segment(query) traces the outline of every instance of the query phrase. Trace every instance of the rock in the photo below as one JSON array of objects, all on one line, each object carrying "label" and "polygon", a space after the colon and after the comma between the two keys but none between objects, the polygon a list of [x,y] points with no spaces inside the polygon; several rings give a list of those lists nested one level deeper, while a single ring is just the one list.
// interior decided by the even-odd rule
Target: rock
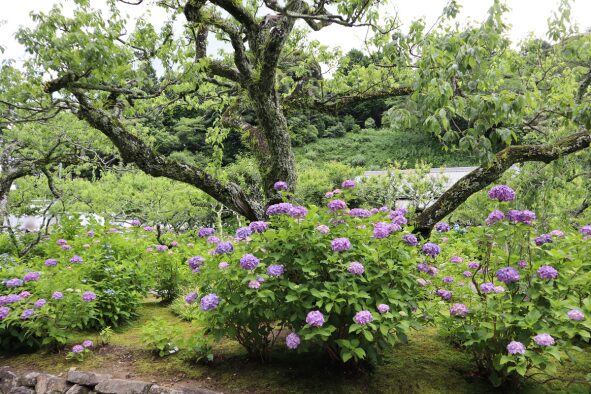
[{"label": "rock", "polygon": [[21,386],[19,386],[14,388],[9,391],[9,394],[35,394],[35,390],[29,387]]},{"label": "rock", "polygon": [[38,376],[41,374],[37,372],[31,372],[26,374],[21,377],[21,384],[24,386],[34,387],[36,385]]},{"label": "rock", "polygon": [[18,375],[10,369],[11,368],[7,366],[0,368],[0,393],[5,394],[9,393],[13,388],[20,386],[20,380]]},{"label": "rock", "polygon": [[89,388],[78,384],[76,384],[70,388],[65,394],[88,394],[92,392],[93,391]]},{"label": "rock", "polygon": [[207,389],[197,388],[180,388],[184,394],[221,394],[221,393],[213,391]]},{"label": "rock", "polygon": [[103,374],[99,374],[91,372],[84,372],[75,370],[71,370],[68,372],[67,379],[68,381],[79,385],[90,386],[95,386],[101,382],[111,378],[111,375]]},{"label": "rock", "polygon": [[119,379],[109,379],[101,382],[96,385],[95,389],[98,393],[109,394],[147,394],[152,384],[150,383],[140,381]]},{"label": "rock", "polygon": [[37,378],[37,382],[35,388],[36,394],[61,394],[67,391],[72,385],[62,378],[52,375],[40,374]]},{"label": "rock", "polygon": [[184,394],[183,390],[179,390],[172,388],[164,387],[156,385],[152,385],[149,391],[149,394]]}]

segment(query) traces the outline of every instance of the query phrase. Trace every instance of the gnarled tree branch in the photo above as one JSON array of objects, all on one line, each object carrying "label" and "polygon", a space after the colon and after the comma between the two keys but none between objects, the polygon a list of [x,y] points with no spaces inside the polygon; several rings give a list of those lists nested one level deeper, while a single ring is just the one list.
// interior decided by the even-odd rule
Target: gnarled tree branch
[{"label": "gnarled tree branch", "polygon": [[533,145],[518,145],[509,147],[496,154],[495,161],[489,166],[482,166],[471,172],[462,178],[449,189],[432,205],[415,217],[414,224],[416,229],[423,233],[428,233],[435,224],[457,208],[473,194],[481,190],[495,181],[514,164],[535,161],[548,163],[567,155],[588,148],[591,144],[591,133],[586,130],[563,138],[551,144]]}]

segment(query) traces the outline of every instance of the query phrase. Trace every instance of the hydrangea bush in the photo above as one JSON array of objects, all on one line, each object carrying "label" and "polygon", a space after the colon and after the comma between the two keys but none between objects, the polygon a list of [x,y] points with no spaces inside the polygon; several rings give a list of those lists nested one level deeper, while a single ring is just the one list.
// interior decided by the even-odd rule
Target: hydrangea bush
[{"label": "hydrangea bush", "polygon": [[[280,183],[285,201],[269,207],[270,222],[253,222],[236,237],[211,245],[202,237],[196,247],[203,248],[199,259],[187,259],[187,267],[196,282],[194,290],[185,295],[185,302],[191,305],[211,333],[236,339],[253,356],[266,361],[271,346],[280,340],[288,351],[316,350],[328,352],[331,357],[342,362],[365,360],[376,362],[381,351],[390,347],[399,340],[405,340],[416,306],[417,285],[414,268],[418,245],[403,238],[410,235],[396,222],[406,222],[404,211],[348,209],[346,202],[356,183],[345,181],[341,188],[328,193],[324,207],[299,207],[288,202],[289,195]],[[198,268],[192,264],[198,260]]]},{"label": "hydrangea bush", "polygon": [[0,349],[34,348],[63,345],[73,330],[99,329],[108,326],[115,327],[134,317],[138,306],[150,286],[150,269],[141,265],[142,254],[136,246],[144,240],[137,237],[135,229],[98,228],[88,229],[77,227],[78,231],[71,230],[73,225],[66,220],[63,226],[59,227],[51,238],[40,245],[36,254],[29,260],[17,261],[0,269]]},{"label": "hydrangea bush", "polygon": [[431,241],[441,247],[422,248],[426,258],[417,267],[424,293],[438,299],[440,314],[438,320],[444,332],[474,356],[477,367],[494,385],[509,384],[518,385],[522,377],[531,372],[547,377],[555,374],[555,363],[574,355],[578,342],[589,342],[591,329],[590,266],[586,261],[591,251],[591,242],[576,230],[567,232],[556,229],[548,233],[542,243],[534,228],[535,212],[511,209],[516,194],[506,186],[497,186],[490,190],[489,197],[498,201],[498,205],[482,226],[473,228],[465,233],[453,232],[435,233]]}]

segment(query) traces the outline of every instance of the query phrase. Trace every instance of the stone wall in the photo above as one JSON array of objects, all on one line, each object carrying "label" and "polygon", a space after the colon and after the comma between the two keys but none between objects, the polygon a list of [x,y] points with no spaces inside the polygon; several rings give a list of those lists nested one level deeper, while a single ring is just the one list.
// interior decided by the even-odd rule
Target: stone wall
[{"label": "stone wall", "polygon": [[153,383],[135,380],[113,378],[111,375],[100,374],[92,372],[84,372],[72,369],[63,377],[37,372],[32,372],[21,374],[8,367],[1,367],[0,372],[0,394],[88,394],[92,393],[107,394],[222,394],[208,390],[196,388],[173,388],[163,387]]}]

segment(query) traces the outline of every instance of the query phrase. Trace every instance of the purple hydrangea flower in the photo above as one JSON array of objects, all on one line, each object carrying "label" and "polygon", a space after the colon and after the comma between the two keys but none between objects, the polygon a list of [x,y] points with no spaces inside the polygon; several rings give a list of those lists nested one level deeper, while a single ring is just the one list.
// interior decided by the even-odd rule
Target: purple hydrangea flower
[{"label": "purple hydrangea flower", "polygon": [[5,305],[15,303],[21,301],[21,298],[16,294],[11,294],[4,296],[0,296],[0,305]]},{"label": "purple hydrangea flower", "polygon": [[23,279],[24,279],[24,282],[38,281],[40,278],[40,273],[38,272],[29,272],[27,273],[26,273]]},{"label": "purple hydrangea flower", "polygon": [[61,246],[62,245],[66,245],[67,243],[68,242],[64,239],[58,239],[56,242],[56,244]]},{"label": "purple hydrangea flower", "polygon": [[287,190],[288,190],[288,185],[286,182],[282,181],[276,181],[273,187],[276,191]]},{"label": "purple hydrangea flower", "polygon": [[390,306],[386,304],[379,304],[377,307],[378,312],[381,314],[382,314],[386,313],[390,311]]},{"label": "purple hydrangea flower", "polygon": [[201,299],[200,305],[200,309],[203,311],[208,311],[214,309],[218,306],[220,301],[218,296],[214,293],[210,293],[205,296]]},{"label": "purple hydrangea flower", "polygon": [[470,261],[472,262],[469,262],[468,266],[470,269],[474,269],[474,270],[479,268],[480,266],[480,264],[479,263],[475,261]]},{"label": "purple hydrangea flower", "polygon": [[491,282],[485,282],[487,283],[483,283],[480,285],[480,289],[482,293],[487,294],[491,293],[495,291],[495,285]]},{"label": "purple hydrangea flower", "polygon": [[348,189],[355,188],[356,185],[354,181],[352,180],[346,180],[342,182],[341,187],[344,189]]},{"label": "purple hydrangea flower", "polygon": [[526,350],[526,349],[523,343],[516,341],[511,341],[507,346],[507,351],[508,353],[513,355],[518,354],[524,354]]},{"label": "purple hydrangea flower", "polygon": [[261,233],[267,230],[268,228],[268,223],[264,221],[254,221],[249,224],[249,227],[251,231],[257,233]]},{"label": "purple hydrangea flower", "polygon": [[271,276],[278,277],[282,275],[283,275],[285,270],[283,265],[269,265],[267,269],[267,274]]},{"label": "purple hydrangea flower", "polygon": [[495,210],[490,213],[485,221],[486,225],[491,225],[499,221],[504,220],[505,216],[503,212],[499,210]]},{"label": "purple hydrangea flower", "polygon": [[146,232],[153,232],[156,230],[152,227],[150,226],[147,226],[143,227],[143,230]]},{"label": "purple hydrangea flower", "polygon": [[547,265],[545,265],[540,267],[537,271],[538,276],[543,279],[554,279],[558,276],[558,272],[554,267]]},{"label": "purple hydrangea flower", "polygon": [[392,224],[400,226],[404,225],[408,223],[408,219],[405,216],[401,215],[397,215],[395,216],[390,218],[392,223]]},{"label": "purple hydrangea flower", "polygon": [[6,287],[9,288],[19,287],[23,285],[23,280],[22,280],[18,278],[13,278],[6,281],[5,284]]},{"label": "purple hydrangea flower", "polygon": [[58,261],[55,259],[53,259],[49,258],[51,259],[46,259],[44,265],[49,267],[50,266],[54,266],[58,264]]},{"label": "purple hydrangea flower", "polygon": [[322,234],[328,234],[330,231],[329,227],[325,225],[320,225],[316,227],[316,230],[320,232]]},{"label": "purple hydrangea flower", "polygon": [[550,335],[546,333],[542,333],[537,335],[533,337],[535,343],[540,346],[550,346],[555,344],[555,342],[554,338]]},{"label": "purple hydrangea flower", "polygon": [[333,198],[334,196],[334,192],[330,191],[328,192],[326,192],[324,196],[326,198]]},{"label": "purple hydrangea flower", "polygon": [[463,276],[467,278],[472,276],[472,272],[468,271],[464,271],[463,274]]},{"label": "purple hydrangea flower", "polygon": [[459,256],[454,256],[450,258],[450,262],[455,263],[453,264],[458,264],[463,262],[463,258]]},{"label": "purple hydrangea flower", "polygon": [[72,246],[65,244],[67,245],[61,245],[61,249],[64,250],[71,250],[72,248]]},{"label": "purple hydrangea flower", "polygon": [[446,276],[442,279],[444,283],[453,283],[455,281],[453,277],[449,276]]},{"label": "purple hydrangea flower", "polygon": [[18,298],[25,299],[31,296],[31,293],[27,291],[22,291],[18,296],[20,297]]},{"label": "purple hydrangea flower", "polygon": [[35,311],[32,309],[24,309],[20,317],[21,320],[26,320],[30,318],[30,317],[34,315]]},{"label": "purple hydrangea flower", "polygon": [[185,302],[188,304],[192,304],[197,300],[198,296],[199,295],[195,292],[190,292],[189,294],[185,296]]},{"label": "purple hydrangea flower", "polygon": [[469,311],[465,304],[460,303],[456,303],[451,306],[449,311],[451,316],[455,316],[464,317],[469,313]]},{"label": "purple hydrangea flower", "polygon": [[260,288],[261,284],[258,280],[252,280],[248,282],[248,287],[252,289],[256,289]]},{"label": "purple hydrangea flower", "polygon": [[343,210],[347,208],[346,202],[342,200],[330,200],[328,204],[328,208],[332,211]]},{"label": "purple hydrangea flower", "polygon": [[435,224],[435,230],[438,232],[448,232],[450,229],[450,225],[444,222],[439,222]]},{"label": "purple hydrangea flower", "polygon": [[90,230],[86,232],[86,236],[90,237],[94,237],[95,236],[95,232],[92,230]]},{"label": "purple hydrangea flower", "polygon": [[571,309],[573,310],[569,310],[567,314],[568,318],[575,321],[580,321],[585,319],[584,315],[580,310],[576,309]]},{"label": "purple hydrangea flower", "polygon": [[83,263],[83,261],[82,257],[78,256],[79,255],[74,255],[70,260],[71,263]]},{"label": "purple hydrangea flower", "polygon": [[82,294],[82,299],[86,302],[90,302],[96,299],[96,297],[97,297],[95,293],[91,291],[88,291]]},{"label": "purple hydrangea flower", "polygon": [[227,241],[223,241],[218,244],[215,249],[215,254],[229,254],[233,252],[233,246],[231,242]]},{"label": "purple hydrangea flower", "polygon": [[236,230],[236,238],[241,239],[245,239],[252,234],[252,230],[248,227],[241,227]]},{"label": "purple hydrangea flower", "polygon": [[494,292],[497,293],[503,293],[505,290],[505,288],[501,286],[495,286],[494,288]]},{"label": "purple hydrangea flower", "polygon": [[300,345],[301,341],[300,337],[294,332],[292,332],[286,336],[286,346],[290,349],[295,349]]},{"label": "purple hydrangea flower", "polygon": [[[382,239],[387,237],[392,233],[394,229],[393,227],[394,225],[390,223],[382,222],[378,222],[374,224],[373,235],[374,239]],[[399,225],[398,228],[400,228]]]},{"label": "purple hydrangea flower", "polygon": [[72,352],[75,353],[80,353],[84,352],[84,348],[85,349],[82,345],[76,345],[72,347]]},{"label": "purple hydrangea flower", "polygon": [[221,262],[218,264],[218,268],[223,270],[229,268],[229,264],[226,262]]},{"label": "purple hydrangea flower", "polygon": [[306,319],[306,323],[309,325],[313,327],[320,327],[325,323],[324,316],[321,312],[317,310],[313,310],[308,313]]},{"label": "purple hydrangea flower", "polygon": [[424,244],[422,248],[422,252],[429,256],[434,258],[435,257],[441,252],[440,246],[434,243],[429,242]]},{"label": "purple hydrangea flower", "polygon": [[518,263],[518,267],[522,269],[527,267],[527,261],[525,260],[520,260]]},{"label": "purple hydrangea flower", "polygon": [[349,264],[347,270],[348,272],[353,274],[356,275],[362,275],[364,272],[364,267],[361,263],[354,261]]},{"label": "purple hydrangea flower", "polygon": [[305,217],[307,215],[308,211],[305,207],[301,206],[292,206],[289,210],[288,214],[292,217],[300,219]]},{"label": "purple hydrangea flower", "polygon": [[331,241],[331,247],[333,251],[337,252],[341,252],[349,250],[351,247],[351,243],[348,238],[336,238]]},{"label": "purple hydrangea flower", "polygon": [[268,207],[266,212],[269,216],[281,214],[288,214],[293,205],[289,203],[279,203],[277,204],[273,204]]},{"label": "purple hydrangea flower", "polygon": [[82,342],[82,346],[85,348],[89,348],[93,347],[93,342],[90,340],[85,340]]},{"label": "purple hydrangea flower", "polygon": [[0,321],[4,320],[9,314],[11,310],[10,308],[6,307],[0,307]]},{"label": "purple hydrangea flower", "polygon": [[34,308],[36,309],[40,309],[44,306],[46,305],[47,301],[44,299],[38,299],[34,304]]},{"label": "purple hydrangea flower", "polygon": [[159,251],[164,251],[168,250],[168,246],[166,245],[162,245],[158,244],[160,245],[156,245],[156,250]]},{"label": "purple hydrangea flower", "polygon": [[539,246],[543,245],[547,243],[551,243],[553,242],[552,238],[550,234],[541,234],[540,236],[536,237],[534,241],[537,246]]},{"label": "purple hydrangea flower", "polygon": [[356,313],[353,319],[357,324],[361,325],[365,325],[373,321],[373,316],[370,311],[364,310],[361,311]]},{"label": "purple hydrangea flower", "polygon": [[491,188],[488,193],[489,198],[503,202],[513,201],[515,198],[515,193],[509,186],[505,185],[498,185]]},{"label": "purple hydrangea flower", "polygon": [[416,236],[411,234],[407,234],[409,235],[403,235],[402,238],[407,245],[412,246],[416,246],[419,244],[418,240]]},{"label": "purple hydrangea flower", "polygon": [[508,284],[519,281],[520,277],[519,273],[515,268],[511,267],[505,267],[500,269],[496,272],[496,276],[498,280],[506,284]]},{"label": "purple hydrangea flower", "polygon": [[205,260],[202,256],[191,256],[187,261],[188,266],[194,271],[198,271],[203,265]]},{"label": "purple hydrangea flower", "polygon": [[63,293],[58,291],[54,291],[52,294],[52,299],[57,300],[62,299],[63,297]]},{"label": "purple hydrangea flower", "polygon": [[418,278],[416,281],[418,282],[421,287],[424,287],[428,285],[430,281],[428,281],[422,278]]},{"label": "purple hydrangea flower", "polygon": [[220,239],[216,236],[208,236],[206,242],[209,244],[216,244],[220,242]]},{"label": "purple hydrangea flower", "polygon": [[130,220],[132,221],[130,222],[132,226],[139,226],[141,225],[141,221],[138,219],[132,219],[134,220]]},{"label": "purple hydrangea flower", "polygon": [[246,254],[241,257],[240,261],[240,265],[243,269],[248,270],[252,270],[256,268],[260,262],[260,260],[255,256],[251,254]]},{"label": "purple hydrangea flower", "polygon": [[511,210],[506,215],[509,220],[515,223],[523,223],[529,225],[533,224],[532,223],[536,218],[536,216],[534,212],[527,210],[520,211],[516,210]]},{"label": "purple hydrangea flower", "polygon": [[442,289],[438,289],[436,293],[441,299],[445,300],[449,300],[452,298],[452,294],[450,291]]},{"label": "purple hydrangea flower", "polygon": [[208,237],[213,235],[215,234],[215,230],[214,228],[204,227],[199,229],[197,235],[202,238]]},{"label": "purple hydrangea flower", "polygon": [[566,234],[564,232],[558,229],[554,229],[556,230],[552,230],[549,234],[553,237],[562,237]]},{"label": "purple hydrangea flower", "polygon": [[372,216],[372,214],[369,210],[360,208],[352,208],[348,213],[350,217],[355,217],[366,218]]},{"label": "purple hydrangea flower", "polygon": [[582,227],[581,226],[580,233],[583,235],[587,236],[591,236],[591,225],[587,225]]}]

